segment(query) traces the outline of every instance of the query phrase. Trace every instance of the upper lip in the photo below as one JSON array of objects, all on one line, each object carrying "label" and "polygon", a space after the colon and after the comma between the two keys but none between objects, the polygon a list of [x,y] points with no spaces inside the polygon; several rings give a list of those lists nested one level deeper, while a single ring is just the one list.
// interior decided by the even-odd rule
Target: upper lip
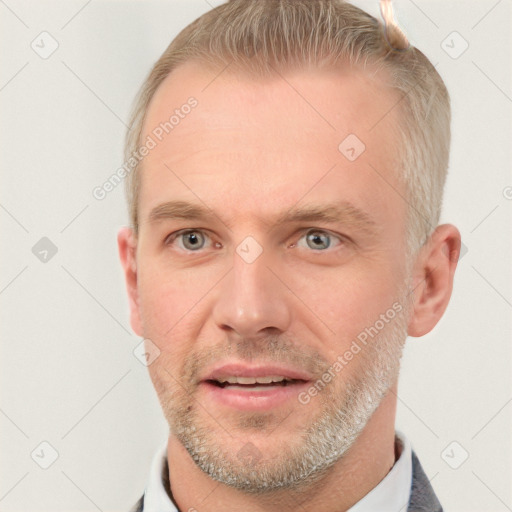
[{"label": "upper lip", "polygon": [[214,380],[218,380],[222,378],[233,377],[254,377],[281,376],[287,379],[310,381],[313,377],[303,370],[294,368],[281,364],[269,363],[255,364],[251,364],[236,362],[221,364],[212,369],[206,371],[200,381]]}]

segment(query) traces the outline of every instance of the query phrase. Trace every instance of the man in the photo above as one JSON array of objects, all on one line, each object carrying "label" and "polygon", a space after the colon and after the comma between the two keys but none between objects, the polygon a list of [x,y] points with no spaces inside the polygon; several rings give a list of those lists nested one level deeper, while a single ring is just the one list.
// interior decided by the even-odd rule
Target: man
[{"label": "man", "polygon": [[339,0],[235,0],[211,10],[180,33],[158,61],[139,94],[127,140],[127,188],[132,227],[120,229],[118,243],[129,296],[132,329],[144,339],[150,374],[170,428],[167,446],[156,457],[146,491],[134,510],[155,511],[386,511],[442,511],[408,439],[394,429],[399,362],[406,336],[423,336],[437,324],[449,301],[460,245],[460,233],[450,224],[437,226],[449,156],[450,112],[448,93],[435,69],[391,22],[386,26],[356,7]]}]

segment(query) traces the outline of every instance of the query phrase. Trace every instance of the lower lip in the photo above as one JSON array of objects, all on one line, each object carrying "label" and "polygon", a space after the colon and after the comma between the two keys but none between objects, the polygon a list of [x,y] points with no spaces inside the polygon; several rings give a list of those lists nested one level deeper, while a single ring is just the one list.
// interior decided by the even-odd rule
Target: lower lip
[{"label": "lower lip", "polygon": [[223,388],[206,381],[202,381],[199,388],[204,391],[209,399],[221,405],[245,411],[262,411],[272,409],[292,400],[298,400],[298,394],[308,388],[309,382],[300,382],[289,384],[285,386],[278,385],[269,387],[264,389],[254,390],[228,386]]}]

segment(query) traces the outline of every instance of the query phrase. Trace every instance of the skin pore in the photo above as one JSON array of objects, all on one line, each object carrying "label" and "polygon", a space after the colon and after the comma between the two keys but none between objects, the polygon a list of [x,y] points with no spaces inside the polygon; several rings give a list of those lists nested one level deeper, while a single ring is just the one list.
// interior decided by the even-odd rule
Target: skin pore
[{"label": "skin pore", "polygon": [[[157,345],[161,354],[148,369],[170,428],[168,455],[171,490],[180,510],[296,510],[313,504],[318,512],[347,510],[385,477],[395,462],[394,428],[399,361],[406,335],[422,336],[432,329],[442,315],[449,301],[461,238],[454,226],[440,225],[413,261],[407,262],[405,232],[407,208],[404,185],[398,178],[394,126],[399,120],[396,94],[379,80],[354,70],[299,70],[259,81],[227,72],[220,73],[191,62],[181,66],[163,81],[147,111],[142,140],[192,95],[199,104],[152,149],[142,164],[138,237],[128,227],[119,231],[118,244],[127,284],[133,331]],[[273,408],[243,410],[216,399],[204,380],[221,364],[234,362],[255,366],[276,363],[304,372],[311,386],[349,349],[355,354],[319,393],[304,405],[296,394]],[[355,353],[352,341],[390,311],[397,313]],[[365,144],[365,150],[352,162],[337,147],[351,133]]]}]

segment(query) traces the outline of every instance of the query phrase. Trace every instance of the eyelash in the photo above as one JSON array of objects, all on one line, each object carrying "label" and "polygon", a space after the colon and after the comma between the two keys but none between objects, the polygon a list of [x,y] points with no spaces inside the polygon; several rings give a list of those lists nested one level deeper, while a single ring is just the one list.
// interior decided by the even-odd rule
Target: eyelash
[{"label": "eyelash", "polygon": [[[307,228],[300,231],[301,235],[299,239],[300,240],[305,236],[312,233],[319,234],[323,234],[336,239],[342,244],[348,241],[347,237],[330,232],[332,231],[314,228]],[[187,228],[189,229],[180,230],[172,233],[167,236],[164,241],[164,246],[171,246],[175,240],[182,236],[192,233],[200,232],[208,238],[210,238],[203,229]],[[189,250],[185,248],[180,248],[181,250],[191,254],[196,253],[200,253],[202,249],[195,251]],[[331,244],[327,249],[315,251],[312,248],[311,251],[320,253],[325,252],[331,252],[327,250],[331,248]],[[292,247],[297,247],[297,243],[292,243]]]}]

